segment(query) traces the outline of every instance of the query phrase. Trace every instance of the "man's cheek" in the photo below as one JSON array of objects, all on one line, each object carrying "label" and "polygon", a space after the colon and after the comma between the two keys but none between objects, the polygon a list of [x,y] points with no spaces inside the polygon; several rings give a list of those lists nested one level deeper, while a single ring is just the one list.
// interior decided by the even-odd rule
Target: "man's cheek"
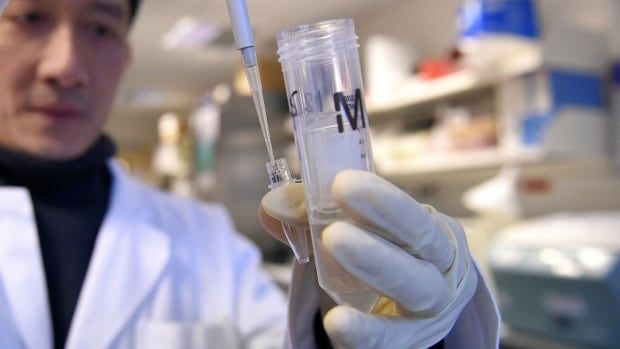
[{"label": "man's cheek", "polygon": [[11,77],[4,71],[0,69],[0,116],[4,122],[6,121],[9,115],[14,115],[16,112],[16,106],[18,105],[17,96],[18,95],[17,90],[18,86],[15,86],[9,77]]},{"label": "man's cheek", "polygon": [[95,86],[93,86],[96,90],[96,92],[92,94],[93,99],[92,102],[100,107],[106,108],[110,104],[112,103],[116,95],[117,89],[120,83],[121,73],[119,72],[112,72],[108,71],[108,74],[98,74],[96,81],[97,82],[93,81]]}]

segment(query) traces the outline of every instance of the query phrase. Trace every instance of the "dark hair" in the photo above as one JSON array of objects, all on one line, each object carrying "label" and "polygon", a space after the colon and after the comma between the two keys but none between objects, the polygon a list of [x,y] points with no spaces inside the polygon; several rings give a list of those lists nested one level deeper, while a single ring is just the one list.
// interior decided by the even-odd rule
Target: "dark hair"
[{"label": "dark hair", "polygon": [[129,0],[130,16],[130,22],[133,22],[138,11],[141,0]]}]

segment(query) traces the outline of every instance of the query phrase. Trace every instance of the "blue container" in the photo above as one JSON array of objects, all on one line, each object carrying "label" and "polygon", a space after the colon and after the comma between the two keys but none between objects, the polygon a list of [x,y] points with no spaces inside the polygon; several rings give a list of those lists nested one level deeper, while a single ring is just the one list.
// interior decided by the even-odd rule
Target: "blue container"
[{"label": "blue container", "polygon": [[[592,108],[605,109],[604,85],[602,76],[590,73],[557,68],[547,68],[548,80],[548,86],[551,102],[550,108],[547,112],[541,113],[534,113],[526,115],[521,121],[522,131],[522,142],[526,145],[536,145],[541,143],[548,128],[553,122],[556,115],[566,108]],[[614,73],[620,82],[620,69],[617,69]]]},{"label": "blue container", "polygon": [[530,146],[537,145],[541,143],[548,126],[553,120],[553,116],[549,113],[547,114],[530,114],[523,118],[521,123],[522,129],[522,139],[523,144]]},{"label": "blue container", "polygon": [[595,74],[554,68],[549,70],[549,79],[553,104],[553,108],[557,110],[567,106],[578,106],[585,107],[604,108],[603,83],[602,77]]},{"label": "blue container", "polygon": [[461,10],[460,17],[462,25],[461,32],[462,37],[474,38],[484,34],[509,34],[534,39],[539,38],[540,34],[536,8],[534,1],[530,0],[468,0]]}]

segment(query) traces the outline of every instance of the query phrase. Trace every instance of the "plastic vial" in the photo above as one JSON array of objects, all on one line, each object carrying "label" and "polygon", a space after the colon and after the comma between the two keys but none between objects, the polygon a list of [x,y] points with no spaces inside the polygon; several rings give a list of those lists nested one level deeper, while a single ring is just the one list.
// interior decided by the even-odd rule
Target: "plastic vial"
[{"label": "plastic vial", "polygon": [[379,296],[347,271],[324,249],[321,236],[324,228],[335,221],[347,220],[332,198],[331,187],[335,177],[341,170],[354,169],[374,171],[358,51],[353,19],[342,19],[301,26],[280,32],[278,36],[278,52],[284,75],[290,110],[293,121],[294,134],[300,160],[301,174],[305,187],[316,267],[320,286],[338,303],[350,305],[363,311],[370,311]]},{"label": "plastic vial", "polygon": [[[297,227],[286,223],[282,223],[282,227],[286,238],[295,256],[296,260],[300,265],[310,261],[307,237],[309,233],[306,228]],[[286,158],[281,158],[276,160],[268,162],[266,165],[267,172],[269,176],[269,189],[272,190],[281,186],[297,182],[291,175]]]}]

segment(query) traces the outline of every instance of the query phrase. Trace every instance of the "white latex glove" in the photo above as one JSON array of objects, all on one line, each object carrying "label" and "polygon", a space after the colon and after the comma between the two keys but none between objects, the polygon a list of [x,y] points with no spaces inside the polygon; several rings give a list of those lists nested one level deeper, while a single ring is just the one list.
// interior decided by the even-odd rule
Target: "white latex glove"
[{"label": "white latex glove", "polygon": [[[426,348],[445,338],[476,290],[477,280],[463,230],[455,220],[417,202],[403,191],[373,173],[349,170],[338,173],[332,187],[332,193],[338,205],[350,220],[332,223],[323,232],[323,240],[326,248],[347,270],[383,296],[369,315],[345,305],[335,306],[324,317],[324,326],[333,343],[339,347],[355,349],[378,348],[396,349],[401,348]],[[290,224],[307,224],[303,187],[299,184],[279,188],[268,193],[262,200],[261,222],[274,235],[278,235],[278,222],[270,222],[265,214]]]}]

